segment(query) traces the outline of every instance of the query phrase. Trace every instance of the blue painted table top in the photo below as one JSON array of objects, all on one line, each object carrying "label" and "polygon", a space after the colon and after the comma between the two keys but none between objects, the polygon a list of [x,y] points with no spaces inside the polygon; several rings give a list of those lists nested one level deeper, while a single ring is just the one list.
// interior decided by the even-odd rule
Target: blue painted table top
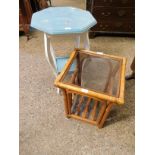
[{"label": "blue painted table top", "polygon": [[48,34],[65,34],[82,33],[87,31],[93,26],[97,23],[95,19],[91,14],[89,11],[87,11],[80,9],[72,7],[50,7],[43,10],[37,12],[32,15],[31,23],[31,27],[33,27]]}]

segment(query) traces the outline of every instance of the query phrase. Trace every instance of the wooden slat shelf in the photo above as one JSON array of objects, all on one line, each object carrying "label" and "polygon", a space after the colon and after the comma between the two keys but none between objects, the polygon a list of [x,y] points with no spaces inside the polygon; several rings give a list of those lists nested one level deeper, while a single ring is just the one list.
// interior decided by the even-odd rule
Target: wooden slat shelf
[{"label": "wooden slat shelf", "polygon": [[[73,106],[68,108],[72,109],[73,110],[69,111],[69,117],[72,117],[76,119],[83,120],[87,120],[87,122],[94,124],[100,123],[102,115],[104,114],[106,107],[106,102],[102,102],[101,104],[101,102],[85,96],[78,95],[74,95],[74,98],[68,98],[68,103],[71,103],[69,104]],[[68,96],[73,96],[73,94],[72,93],[68,93],[67,92]]]}]

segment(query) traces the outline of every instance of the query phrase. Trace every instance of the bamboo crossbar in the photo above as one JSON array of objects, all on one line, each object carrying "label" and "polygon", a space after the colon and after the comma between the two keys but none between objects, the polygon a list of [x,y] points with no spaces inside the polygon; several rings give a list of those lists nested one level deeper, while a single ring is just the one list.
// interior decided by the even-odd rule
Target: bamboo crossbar
[{"label": "bamboo crossbar", "polygon": [[83,49],[85,50],[76,50],[80,52],[80,53],[84,53],[89,55],[98,57],[109,58],[114,60],[118,60],[116,61],[120,60],[119,61],[122,60],[122,57],[111,55],[103,53],[101,54],[97,54],[100,52],[89,51],[91,50],[87,50]]},{"label": "bamboo crossbar", "polygon": [[88,110],[89,105],[91,100],[91,98],[88,98],[87,103],[86,103],[84,111],[82,113],[82,117],[85,118],[86,118],[86,117]]},{"label": "bamboo crossbar", "polygon": [[84,121],[93,125],[97,125],[96,121],[93,121],[79,116],[71,114],[70,117],[76,119],[83,121]]},{"label": "bamboo crossbar", "polygon": [[101,103],[103,104],[99,113],[99,115],[97,119],[97,124],[99,124],[100,120],[101,122],[102,116],[104,113],[106,109],[106,103],[105,102]]},{"label": "bamboo crossbar", "polygon": [[77,112],[77,114],[80,113],[80,109],[84,99],[84,96],[81,96],[79,103],[77,106],[76,114]]},{"label": "bamboo crossbar", "polygon": [[94,122],[95,119],[96,111],[98,103],[97,99],[94,104],[94,107],[90,115],[91,118]]},{"label": "bamboo crossbar", "polygon": [[73,74],[71,78],[71,83],[74,83],[75,81],[75,79],[78,73],[78,69],[77,67]]},{"label": "bamboo crossbar", "polygon": [[77,52],[75,51],[73,51],[70,56],[62,71],[61,72],[57,77],[54,83],[56,86],[58,82],[64,78],[66,72],[68,72],[69,68],[74,60],[75,56],[76,58]]},{"label": "bamboo crossbar", "polygon": [[109,113],[113,105],[113,103],[109,103],[106,108],[105,111],[105,113],[104,113],[100,122],[98,122],[98,127],[101,128],[102,128],[105,121],[108,116]]},{"label": "bamboo crossbar", "polygon": [[67,89],[73,91],[74,93],[78,93],[84,96],[87,96],[92,97],[98,100],[108,100],[112,102],[115,102],[119,104],[123,104],[121,99],[111,96],[100,93],[95,92],[91,90],[88,90],[88,92],[84,92],[83,93],[82,88],[75,86],[63,83],[58,83],[60,82],[54,84],[60,88]]}]

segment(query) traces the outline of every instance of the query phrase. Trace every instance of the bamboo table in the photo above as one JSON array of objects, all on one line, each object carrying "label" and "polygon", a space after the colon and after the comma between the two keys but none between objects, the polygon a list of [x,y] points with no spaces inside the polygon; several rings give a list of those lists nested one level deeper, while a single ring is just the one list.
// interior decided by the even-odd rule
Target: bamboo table
[{"label": "bamboo table", "polygon": [[[52,45],[51,41],[51,36],[56,35],[61,35],[70,34],[75,35],[75,39],[76,39],[75,43],[75,47],[72,48],[79,48],[80,44],[80,38],[83,34],[84,38],[84,43],[83,47],[86,49],[89,49],[89,40],[88,33],[87,33],[89,29],[90,28],[96,24],[96,20],[94,18],[90,13],[90,12],[80,9],[72,7],[49,7],[49,8],[39,11],[33,14],[31,22],[31,26],[39,30],[44,32],[44,36],[45,54],[47,60],[49,64],[52,68],[55,76],[57,77],[57,76],[61,71],[68,59],[68,56],[58,57],[55,56],[55,51]],[[74,64],[72,68],[71,71],[74,67]]]},{"label": "bamboo table", "polygon": [[[114,104],[124,104],[124,96],[125,78],[125,74],[126,58],[104,54],[100,52],[93,52],[93,51],[77,49],[71,53],[70,57],[61,73],[58,76],[55,81],[55,86],[59,87],[62,91],[64,96],[64,104],[66,116],[69,118],[73,118],[96,125],[100,128],[102,128],[105,121],[111,109]],[[69,71],[74,61],[77,61],[74,71],[70,72]]]}]

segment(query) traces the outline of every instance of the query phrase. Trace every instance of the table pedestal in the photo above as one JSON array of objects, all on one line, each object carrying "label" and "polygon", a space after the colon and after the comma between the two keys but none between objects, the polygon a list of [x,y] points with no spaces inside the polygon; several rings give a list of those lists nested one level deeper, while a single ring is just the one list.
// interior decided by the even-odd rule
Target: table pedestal
[{"label": "table pedestal", "polygon": [[[54,48],[53,47],[51,41],[51,36],[45,33],[44,34],[44,39],[45,55],[47,60],[52,69],[55,76],[56,78],[57,76],[61,71],[62,67],[64,66],[68,59],[68,57],[56,57]],[[83,34],[84,40],[83,48],[89,50],[90,46],[89,41],[88,32],[84,32],[86,33],[79,34],[75,34],[75,48],[80,48],[80,39]],[[57,89],[57,93],[59,93],[59,89]]]}]

